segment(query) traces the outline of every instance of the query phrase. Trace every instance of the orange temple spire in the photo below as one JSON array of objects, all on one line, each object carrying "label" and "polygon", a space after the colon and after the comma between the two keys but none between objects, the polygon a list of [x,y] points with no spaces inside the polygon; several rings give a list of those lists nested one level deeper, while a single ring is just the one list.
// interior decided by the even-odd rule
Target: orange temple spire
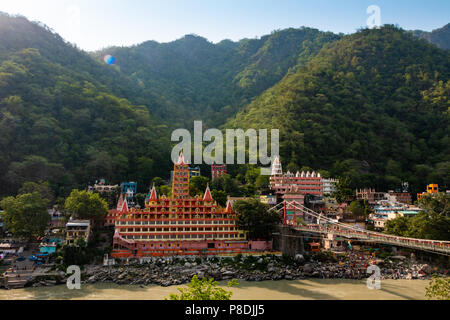
[{"label": "orange temple spire", "polygon": [[172,187],[172,197],[175,199],[185,199],[189,198],[189,165],[185,163],[183,153],[181,150],[178,162],[174,166],[173,178]]}]

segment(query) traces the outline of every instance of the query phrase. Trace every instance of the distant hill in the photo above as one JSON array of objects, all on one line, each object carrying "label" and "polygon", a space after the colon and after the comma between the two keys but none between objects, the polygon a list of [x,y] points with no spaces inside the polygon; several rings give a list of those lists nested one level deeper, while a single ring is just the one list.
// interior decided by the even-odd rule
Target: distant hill
[{"label": "distant hill", "polygon": [[431,32],[427,32],[418,30],[412,31],[414,35],[424,39],[434,44],[440,48],[443,49],[450,49],[450,23],[445,26],[441,28],[434,30]]},{"label": "distant hill", "polygon": [[[335,176],[349,176],[353,186],[376,186],[384,190],[398,187],[401,181],[409,181],[418,192],[430,181],[449,187],[450,158],[449,127],[450,53],[417,38],[423,37],[445,48],[449,25],[430,34],[404,31],[390,26],[377,30],[364,30],[352,35],[338,35],[309,28],[279,30],[257,39],[246,39],[236,42],[226,40],[214,44],[197,35],[189,35],[169,43],[146,42],[132,47],[111,47],[100,52],[86,53],[76,48],[44,25],[23,18],[0,13],[0,196],[14,194],[24,181],[48,180],[64,196],[73,188],[85,188],[88,183],[104,177],[111,184],[128,180],[137,181],[141,191],[145,191],[154,176],[166,177],[170,171],[171,131],[176,128],[191,128],[194,120],[203,120],[208,127],[281,128],[283,162],[291,171],[304,166],[325,170]],[[107,65],[102,59],[108,53],[116,58],[116,65]]]},{"label": "distant hill", "polygon": [[450,53],[418,40],[406,32],[387,25],[379,30],[365,30],[346,37],[321,50],[319,54],[296,72],[288,75],[276,85],[261,95],[240,112],[227,126],[242,128],[279,128],[281,132],[281,154],[286,165],[293,170],[306,166],[312,168],[329,170],[331,174],[351,177],[354,186],[377,186],[382,190],[399,187],[402,181],[409,181],[418,192],[428,180],[448,186],[450,169],[449,115],[450,99]]},{"label": "distant hill", "polygon": [[337,40],[340,36],[308,28],[300,29],[288,29],[274,32],[259,39],[246,39],[236,42],[226,40],[214,45],[201,37],[194,35],[188,35],[178,40],[168,43],[159,43],[151,41],[132,47],[117,47],[109,48],[93,54],[99,61],[105,54],[112,54],[117,60],[117,64],[123,74],[127,75],[142,88],[144,92],[153,91],[165,97],[170,103],[159,109],[151,110],[167,121],[192,126],[193,119],[203,119],[210,125],[215,126],[223,124],[228,117],[232,117],[240,107],[282,79],[290,68],[314,55],[327,43]]}]

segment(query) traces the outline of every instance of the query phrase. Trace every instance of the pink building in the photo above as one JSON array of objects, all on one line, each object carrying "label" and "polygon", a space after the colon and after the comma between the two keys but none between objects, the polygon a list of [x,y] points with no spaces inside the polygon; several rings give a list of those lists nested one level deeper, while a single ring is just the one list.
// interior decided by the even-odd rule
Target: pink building
[{"label": "pink building", "polygon": [[214,180],[221,177],[222,175],[227,174],[227,166],[223,164],[224,165],[212,165],[211,168],[211,174],[212,180]]}]

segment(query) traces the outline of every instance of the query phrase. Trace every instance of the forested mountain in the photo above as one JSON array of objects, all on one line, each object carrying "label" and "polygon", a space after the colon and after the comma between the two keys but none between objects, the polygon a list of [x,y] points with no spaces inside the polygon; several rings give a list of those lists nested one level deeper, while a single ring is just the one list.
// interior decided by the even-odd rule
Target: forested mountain
[{"label": "forested mountain", "polygon": [[415,38],[409,33],[391,26],[386,26],[378,30],[364,30],[344,38],[321,50],[318,55],[260,96],[242,111],[227,126],[249,128],[279,128],[281,132],[281,153],[285,164],[292,168],[307,166],[318,169],[327,169],[334,175],[351,177],[353,186],[377,186],[383,190],[398,187],[402,181],[409,181],[416,190],[422,190],[426,182],[432,181],[448,186],[450,169],[449,109],[450,105],[450,53]]},{"label": "forested mountain", "polygon": [[132,47],[118,47],[108,48],[93,54],[100,61],[107,53],[115,57],[117,66],[123,74],[127,75],[143,90],[144,96],[150,92],[159,93],[169,102],[165,105],[151,110],[162,119],[181,126],[192,126],[193,119],[202,119],[212,126],[222,125],[228,117],[232,117],[240,107],[281,80],[291,67],[305,62],[322,48],[325,44],[337,40],[340,36],[308,28],[280,30],[259,39],[246,39],[236,42],[225,40],[217,44],[210,43],[204,38],[194,35],[188,35],[181,39],[168,43],[159,43],[151,41]]},{"label": "forested mountain", "polygon": [[86,54],[66,43],[57,35],[44,27],[30,22],[24,18],[0,15],[0,157],[2,165],[0,169],[1,194],[12,194],[26,181],[50,180],[56,189],[64,193],[77,186],[85,187],[87,183],[100,177],[113,181],[132,178],[143,182],[155,174],[167,171],[170,165],[166,161],[171,152],[167,148],[167,142],[170,137],[166,127],[160,125],[151,118],[147,106],[136,105],[125,97],[135,96],[138,91],[127,78],[115,70],[99,63]]},{"label": "forested mountain", "polygon": [[[281,128],[283,162],[293,169],[304,166],[325,170],[336,176],[350,175],[353,186],[398,187],[401,181],[409,181],[416,190],[422,190],[426,183],[432,182],[449,185],[449,98],[450,53],[417,38],[418,32],[408,32],[389,26],[376,30],[363,30],[353,35],[343,36],[307,28],[279,30],[258,39],[245,39],[238,42],[227,40],[214,44],[199,36],[191,35],[170,43],[147,42],[131,47],[115,47],[92,53],[80,51],[43,25],[30,22],[24,18],[0,14],[0,192],[0,196],[14,194],[23,182],[49,180],[54,188],[64,196],[74,187],[86,188],[86,184],[102,177],[112,184],[127,180],[137,180],[142,192],[156,175],[166,178],[170,170],[170,134],[172,129],[180,127],[191,128],[194,120],[203,120],[208,127]],[[116,65],[105,65],[103,57],[108,53],[116,58]],[[446,26],[437,38],[442,40]]]},{"label": "forested mountain", "polygon": [[440,48],[443,49],[450,49],[450,23],[445,26],[441,28],[434,30],[431,32],[427,32],[419,30],[412,31],[414,35],[424,39],[434,44]]}]

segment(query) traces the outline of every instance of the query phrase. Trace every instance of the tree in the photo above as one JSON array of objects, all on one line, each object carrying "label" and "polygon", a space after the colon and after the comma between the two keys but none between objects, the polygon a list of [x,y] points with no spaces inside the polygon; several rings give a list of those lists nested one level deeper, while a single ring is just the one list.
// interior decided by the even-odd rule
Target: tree
[{"label": "tree", "polygon": [[221,206],[225,206],[227,202],[227,195],[224,191],[218,190],[212,190],[211,193],[214,200]]},{"label": "tree", "polygon": [[261,194],[265,194],[269,192],[270,190],[269,186],[270,182],[270,178],[269,176],[265,176],[261,175],[256,179],[255,186],[259,191]]},{"label": "tree", "polygon": [[192,196],[203,195],[209,183],[209,179],[205,177],[201,176],[195,176],[197,177],[192,177],[189,182],[190,194]]},{"label": "tree", "polygon": [[442,192],[434,194],[425,194],[419,201],[419,206],[429,213],[435,213],[443,216],[450,217],[450,195]]},{"label": "tree", "polygon": [[98,194],[85,191],[73,190],[69,197],[66,199],[64,207],[66,212],[70,214],[75,218],[80,219],[85,219],[94,220],[104,218],[108,213],[108,206],[107,202],[103,199]]},{"label": "tree", "polygon": [[385,225],[384,232],[388,234],[396,235],[401,236],[407,236],[410,228],[411,219],[407,217],[398,217],[398,218],[390,220],[387,221]]},{"label": "tree", "polygon": [[159,196],[165,195],[166,197],[170,197],[172,193],[172,188],[170,186],[166,185],[161,185],[161,186],[157,188]]},{"label": "tree", "polygon": [[42,196],[37,192],[29,194],[22,194],[15,197],[7,197],[0,202],[0,206],[3,208],[2,219],[4,221],[6,229],[10,231],[13,235],[30,239],[43,236],[46,229],[51,218],[48,212],[48,200],[42,198]]},{"label": "tree", "polygon": [[361,205],[359,201],[354,201],[350,203],[349,210],[352,212],[353,216],[361,216],[363,214],[364,210],[364,209]]},{"label": "tree", "polygon": [[349,209],[352,213],[354,217],[363,216],[363,215],[366,216],[368,215],[368,204],[366,200],[362,200],[364,201],[354,201],[350,203]]},{"label": "tree", "polygon": [[[200,281],[197,275],[194,275],[192,279],[190,284],[187,285],[188,288],[180,288],[177,290],[181,293],[179,295],[175,294],[170,294],[170,300],[189,300],[193,301],[202,300],[230,300],[233,293],[224,289],[219,287],[219,283],[215,281],[212,278],[208,279],[204,278]],[[231,280],[226,286],[230,288],[239,284],[236,280]]]},{"label": "tree", "polygon": [[408,237],[425,239],[442,240],[446,241],[450,240],[450,226],[449,207],[450,195],[442,194],[426,195],[418,202],[423,209],[423,211],[411,218],[401,217],[391,220],[386,223],[385,232],[391,234]]},{"label": "tree", "polygon": [[435,275],[433,275],[433,278],[429,285],[426,288],[426,296],[428,299],[445,300],[450,300],[450,278],[439,278]]},{"label": "tree", "polygon": [[145,208],[145,200],[147,196],[146,194],[139,193],[138,192],[135,196],[136,201],[138,205],[142,208]]},{"label": "tree", "polygon": [[165,183],[164,179],[163,179],[159,177],[155,177],[152,181],[153,185],[154,183],[156,187],[158,187],[164,185],[165,185]]},{"label": "tree", "polygon": [[333,195],[339,203],[342,203],[348,201],[348,199],[352,198],[354,194],[353,190],[350,186],[350,182],[348,178],[346,177],[344,178],[340,178],[338,183],[336,185],[336,191]]},{"label": "tree", "polygon": [[109,208],[112,209],[116,208],[118,199],[121,192],[121,188],[120,187],[116,187],[118,188],[114,188],[112,191],[106,192],[100,192],[94,191],[94,193],[98,193],[102,199],[104,199],[107,203]]},{"label": "tree", "polygon": [[271,239],[277,224],[281,223],[282,219],[278,213],[273,211],[269,211],[269,206],[262,203],[254,198],[250,200],[246,201],[239,200],[234,204],[234,208],[238,215],[237,224],[245,230],[247,231],[250,239]]},{"label": "tree", "polygon": [[248,184],[254,184],[256,180],[260,175],[260,169],[252,166],[249,166],[247,169],[245,176],[245,179]]}]

